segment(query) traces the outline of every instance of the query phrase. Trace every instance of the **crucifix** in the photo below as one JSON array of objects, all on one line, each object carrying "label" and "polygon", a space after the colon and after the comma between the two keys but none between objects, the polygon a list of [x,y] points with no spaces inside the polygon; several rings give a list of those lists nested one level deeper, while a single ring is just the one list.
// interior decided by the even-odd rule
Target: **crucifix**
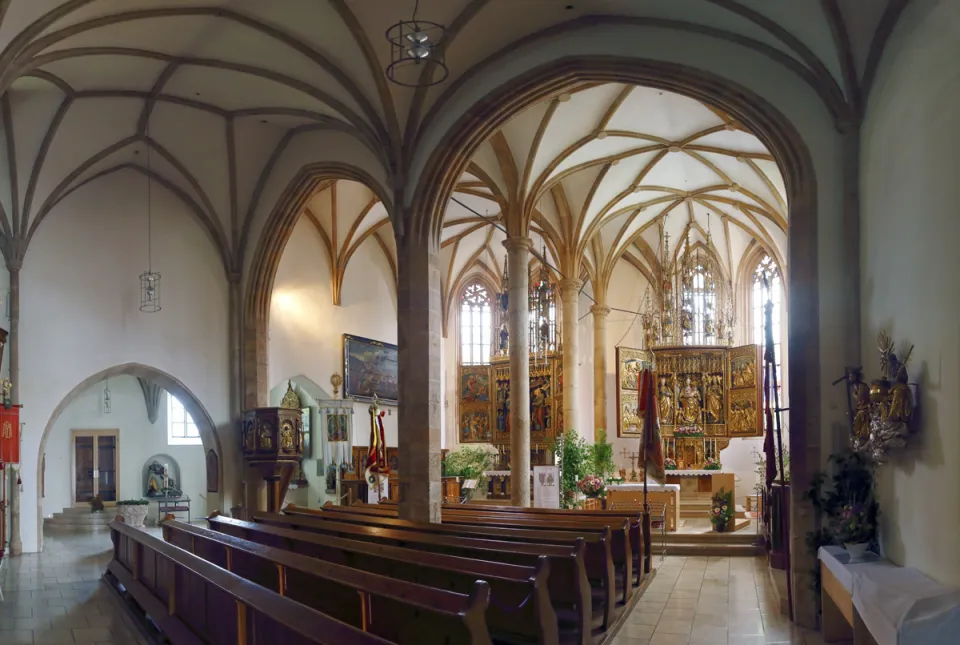
[{"label": "crucifix", "polygon": [[623,448],[621,452],[622,457],[629,460],[631,465],[631,476],[630,481],[637,481],[637,476],[636,465],[641,456],[639,453],[633,452],[628,452],[626,448]]}]

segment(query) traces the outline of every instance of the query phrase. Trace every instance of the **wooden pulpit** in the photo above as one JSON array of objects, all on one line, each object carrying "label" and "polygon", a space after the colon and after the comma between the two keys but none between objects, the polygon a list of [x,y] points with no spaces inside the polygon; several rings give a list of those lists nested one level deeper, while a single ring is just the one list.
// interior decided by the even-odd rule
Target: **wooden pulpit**
[{"label": "wooden pulpit", "polygon": [[282,407],[265,407],[244,411],[242,430],[242,453],[246,464],[257,469],[263,477],[267,487],[267,511],[274,513],[278,512],[296,465],[302,459],[304,452],[304,435],[301,410]]}]

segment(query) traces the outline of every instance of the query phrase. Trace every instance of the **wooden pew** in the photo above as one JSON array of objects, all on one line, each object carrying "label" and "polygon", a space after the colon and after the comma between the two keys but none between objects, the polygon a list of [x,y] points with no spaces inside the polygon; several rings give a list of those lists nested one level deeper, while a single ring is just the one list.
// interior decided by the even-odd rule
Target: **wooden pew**
[{"label": "wooden pew", "polygon": [[[547,514],[523,513],[530,510],[517,507],[515,512],[475,511],[480,505],[444,506],[442,520],[446,524],[473,524],[515,528],[528,528],[578,532],[584,529],[611,526],[612,531],[611,552],[615,568],[620,574],[624,592],[624,603],[628,602],[632,591],[626,581],[633,581],[638,586],[643,580],[643,519],[640,513],[616,513],[600,516],[589,514],[573,516],[560,511],[554,511]],[[397,505],[375,505],[359,504],[346,507],[334,505],[328,502],[319,511],[354,513],[390,517],[398,517]],[[290,512],[303,511],[307,513],[317,513],[316,509],[304,509],[289,504]],[[625,533],[619,529],[627,522]]]},{"label": "wooden pew", "polygon": [[[538,535],[529,531],[550,532],[551,539],[569,540],[571,536],[581,536],[587,539],[587,562],[588,576],[595,580],[601,580],[605,589],[610,579],[615,582],[610,587],[615,595],[619,585],[621,600],[626,606],[632,594],[632,579],[633,561],[629,536],[629,522],[620,518],[619,526],[611,527],[619,521],[582,522],[541,521],[534,519],[510,516],[478,515],[467,513],[448,513],[442,525],[425,525],[421,530],[432,530],[432,527],[443,526],[458,534],[471,534],[480,533],[498,538],[525,541],[532,539],[536,541],[544,540],[544,534]],[[326,505],[320,509],[308,509],[291,505],[284,509],[285,513],[317,517],[323,517],[324,513],[335,516],[338,520],[382,523],[386,521],[395,526],[404,526],[397,517],[396,509],[380,508],[373,505],[362,505],[346,507]],[[602,544],[596,545],[590,540],[591,536],[600,538]]]},{"label": "wooden pew", "polygon": [[490,587],[490,600],[486,612],[486,620],[492,635],[499,641],[558,645],[557,617],[550,603],[547,586],[549,560],[542,556],[534,567],[498,563],[430,553],[409,549],[272,527],[270,531],[243,530],[246,523],[222,517],[223,524],[232,524],[242,530],[235,532],[217,531],[165,520],[161,524],[166,540],[207,558],[209,540],[217,543],[208,552],[218,558],[223,548],[232,548],[237,541],[277,548],[287,552],[426,586],[464,594],[474,593],[477,579],[484,580]]},{"label": "wooden pew", "polygon": [[206,643],[246,645],[274,645],[279,642],[285,645],[388,645],[389,641],[350,626],[266,589],[167,543],[141,530],[127,526],[119,517],[109,524],[113,546],[113,557],[104,576],[105,581],[123,596],[133,601],[173,645],[200,645]]},{"label": "wooden pew", "polygon": [[541,556],[546,556],[550,563],[550,574],[548,580],[549,597],[556,612],[560,629],[573,630],[580,645],[590,645],[593,631],[602,627],[603,615],[594,610],[585,563],[585,542],[581,538],[571,545],[531,544],[455,536],[426,534],[415,531],[366,526],[300,516],[262,513],[255,513],[251,522],[240,523],[218,516],[211,516],[208,521],[211,528],[244,537],[247,531],[271,531],[275,528],[283,528],[356,540],[360,540],[480,560],[529,566],[535,566]]},{"label": "wooden pew", "polygon": [[[641,511],[628,509],[616,510],[553,509],[547,508],[510,506],[506,505],[444,503],[442,507],[443,512],[450,510],[466,509],[499,513],[514,513],[526,515],[554,515],[562,517],[623,517],[631,522],[631,543],[638,583],[651,571],[650,556],[652,541],[650,518]],[[390,500],[382,500],[379,505],[389,508],[398,508],[398,502]],[[639,532],[632,528],[639,524]],[[363,504],[357,501],[357,505]]]},{"label": "wooden pew", "polygon": [[[412,530],[423,533],[483,538],[526,543],[572,545],[578,537],[584,539],[586,549],[584,561],[588,578],[596,582],[592,588],[598,591],[594,596],[594,605],[603,608],[603,629],[607,629],[612,624],[617,606],[616,598],[617,582],[611,549],[612,531],[608,524],[601,528],[572,531],[551,531],[540,528],[516,528],[485,525],[457,524],[435,524],[411,522],[391,517],[368,514],[352,514],[346,511],[332,513],[318,510],[295,507],[283,514],[325,521],[332,521],[382,527]],[[624,600],[633,589],[629,583],[623,587]],[[621,529],[624,537],[621,544],[626,542],[626,521]]]},{"label": "wooden pew", "polygon": [[336,619],[382,637],[390,642],[411,645],[430,643],[445,645],[460,643],[474,645],[490,645],[491,641],[484,617],[488,603],[489,587],[485,581],[475,581],[469,595],[411,583],[304,556],[165,518],[162,524],[165,539],[170,543],[260,585]]}]

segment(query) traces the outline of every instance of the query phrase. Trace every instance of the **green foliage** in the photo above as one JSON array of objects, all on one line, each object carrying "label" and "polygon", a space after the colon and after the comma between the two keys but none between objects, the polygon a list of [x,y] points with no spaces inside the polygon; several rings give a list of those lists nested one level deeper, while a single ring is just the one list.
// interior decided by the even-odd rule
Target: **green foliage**
[{"label": "green foliage", "polygon": [[712,499],[710,515],[710,520],[713,525],[722,524],[726,525],[732,521],[734,517],[735,511],[733,496],[733,492],[726,492],[722,487],[718,492],[713,495]]},{"label": "green foliage", "polygon": [[[872,465],[863,455],[848,450],[831,456],[829,460],[833,473],[829,486],[827,482],[827,474],[823,472],[816,473],[806,494],[816,511],[820,514],[821,529],[807,534],[805,540],[808,550],[815,558],[820,546],[840,544],[845,536],[840,534],[845,530],[842,524],[845,519],[845,509],[856,508],[858,515],[861,519],[860,528],[867,527],[867,533],[858,533],[857,538],[871,542],[875,539],[879,508],[874,493],[874,474]],[[814,570],[814,590],[820,594],[820,578],[819,565]]]},{"label": "green foliage", "polygon": [[569,429],[555,440],[551,448],[561,472],[561,507],[566,508],[573,508],[577,506],[576,496],[579,481],[588,474],[592,466],[591,451],[583,439],[575,430]]},{"label": "green foliage", "polygon": [[90,499],[89,503],[91,507],[91,512],[94,513],[103,511],[105,507],[102,499],[100,495],[96,495]]},{"label": "green foliage", "polygon": [[492,468],[494,461],[494,455],[488,447],[482,446],[463,446],[457,450],[448,453],[442,463],[442,476],[459,477],[478,480],[478,488],[482,489],[484,481],[483,472]]},{"label": "green foliage", "polygon": [[606,432],[602,429],[598,429],[596,439],[593,445],[588,447],[590,464],[592,469],[590,474],[593,474],[605,480],[616,473],[616,468],[613,458],[613,446],[607,441]]},{"label": "green foliage", "polygon": [[130,499],[126,500],[122,500],[117,502],[117,506],[147,506],[149,503],[149,501],[145,499]]}]

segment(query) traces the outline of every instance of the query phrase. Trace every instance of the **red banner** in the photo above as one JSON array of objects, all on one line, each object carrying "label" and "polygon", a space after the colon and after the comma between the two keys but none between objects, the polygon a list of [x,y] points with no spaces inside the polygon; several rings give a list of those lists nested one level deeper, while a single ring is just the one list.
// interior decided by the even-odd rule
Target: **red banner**
[{"label": "red banner", "polygon": [[0,405],[0,462],[18,464],[20,463],[20,431],[19,416],[20,406],[12,406],[10,409]]}]

